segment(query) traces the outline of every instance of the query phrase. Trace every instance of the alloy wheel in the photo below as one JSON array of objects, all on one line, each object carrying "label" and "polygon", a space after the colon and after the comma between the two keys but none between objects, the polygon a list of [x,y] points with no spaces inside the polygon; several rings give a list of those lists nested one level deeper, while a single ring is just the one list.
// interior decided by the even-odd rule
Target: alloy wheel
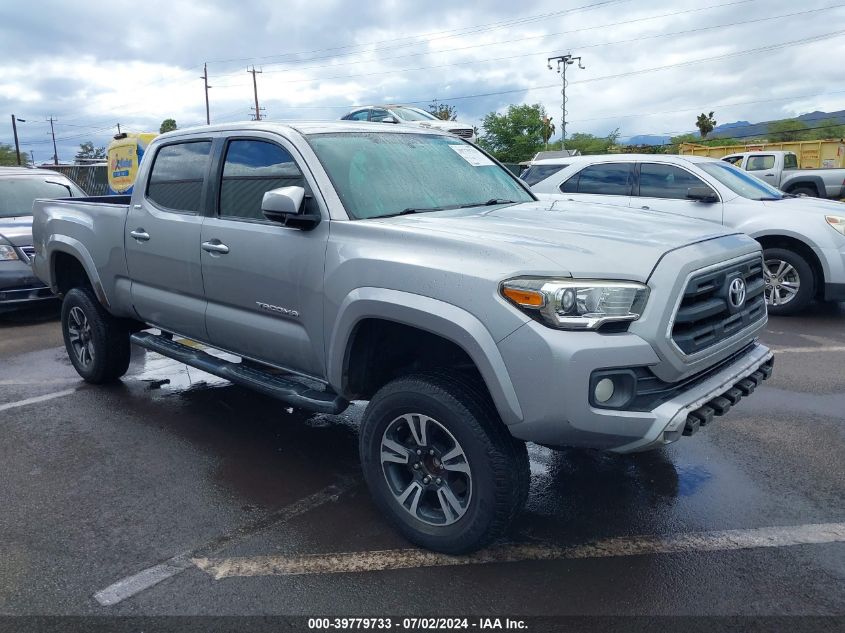
[{"label": "alloy wheel", "polygon": [[798,293],[801,285],[799,273],[793,265],[786,261],[778,259],[767,259],[764,263],[763,273],[765,282],[765,299],[767,304],[773,306],[780,306],[785,305],[792,301]]},{"label": "alloy wheel", "polygon": [[68,332],[68,337],[72,348],[80,364],[84,367],[88,367],[93,363],[95,355],[93,341],[93,336],[90,324],[83,310],[79,306],[75,306],[69,311],[67,328]]},{"label": "alloy wheel", "polygon": [[472,494],[472,479],[470,466],[466,454],[457,439],[438,421],[424,414],[410,413],[395,418],[384,431],[381,443],[381,458],[382,470],[387,484],[397,503],[414,518],[430,525],[445,526],[456,522],[467,513]]}]

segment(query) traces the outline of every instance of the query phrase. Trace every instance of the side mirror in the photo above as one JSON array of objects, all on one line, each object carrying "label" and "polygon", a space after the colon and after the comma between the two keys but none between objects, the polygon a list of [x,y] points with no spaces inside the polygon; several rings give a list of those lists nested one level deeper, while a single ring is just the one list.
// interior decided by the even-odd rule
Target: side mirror
[{"label": "side mirror", "polygon": [[693,187],[688,189],[686,196],[686,198],[695,201],[705,203],[715,203],[719,201],[717,194],[713,190],[708,187]]},{"label": "side mirror", "polygon": [[316,214],[309,214],[305,212],[304,203],[306,195],[303,187],[295,186],[289,186],[275,189],[265,192],[262,201],[262,213],[267,220],[289,226],[305,229],[314,228],[320,221],[320,216]]},{"label": "side mirror", "polygon": [[398,121],[395,117],[391,116],[387,116],[380,120],[382,121],[379,122],[386,123],[391,123],[396,124],[399,122]]}]

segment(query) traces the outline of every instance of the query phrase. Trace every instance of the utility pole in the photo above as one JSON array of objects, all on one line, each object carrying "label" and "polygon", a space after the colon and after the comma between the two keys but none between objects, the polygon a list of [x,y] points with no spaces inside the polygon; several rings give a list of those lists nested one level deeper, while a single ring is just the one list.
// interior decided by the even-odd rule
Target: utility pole
[{"label": "utility pole", "polygon": [[116,125],[118,133],[119,136],[121,133],[120,124],[119,121]]},{"label": "utility pole", "polygon": [[54,150],[53,161],[54,159],[54,165],[59,165],[58,160],[56,142],[55,138],[54,125],[55,119],[51,116],[49,120],[51,127],[51,132]]},{"label": "utility pole", "polygon": [[[207,63],[204,63],[204,74],[200,77],[204,80],[205,98],[206,114],[207,124],[211,125],[210,124],[209,99],[208,90],[212,87],[208,83]],[[256,103],[257,101],[257,89],[256,91]]]},{"label": "utility pole", "polygon": [[257,85],[256,74],[262,73],[262,70],[256,70],[253,64],[252,70],[248,69],[247,68],[247,72],[252,74],[254,89],[255,118],[256,121],[261,120],[261,116],[260,111],[257,90]]},{"label": "utility pole", "polygon": [[22,165],[20,153],[19,141],[17,132],[16,121],[25,122],[25,119],[19,119],[13,114],[11,115],[15,146],[17,161],[17,163],[20,167]]},{"label": "utility pole", "polygon": [[35,167],[34,154],[33,150],[30,150],[30,154],[32,166]]},{"label": "utility pole", "polygon": [[570,53],[564,55],[547,58],[547,65],[549,70],[552,70],[552,62],[555,61],[557,66],[557,71],[561,76],[562,81],[561,96],[561,109],[562,113],[561,126],[561,149],[565,149],[566,133],[566,117],[567,113],[566,104],[567,103],[566,90],[567,85],[566,72],[568,66],[574,64],[577,60],[579,69],[585,69],[580,56],[574,56]]}]

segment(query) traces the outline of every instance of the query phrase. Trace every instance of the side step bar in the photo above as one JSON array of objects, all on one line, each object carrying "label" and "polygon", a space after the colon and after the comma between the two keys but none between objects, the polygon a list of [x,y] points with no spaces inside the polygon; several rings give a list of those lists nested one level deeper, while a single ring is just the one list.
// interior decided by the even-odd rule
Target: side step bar
[{"label": "side step bar", "polygon": [[310,411],[329,414],[338,414],[348,407],[348,401],[333,392],[317,390],[296,380],[293,376],[279,376],[244,364],[227,361],[213,356],[203,351],[187,346],[161,335],[156,335],[145,332],[139,332],[131,335],[132,343],[206,372],[286,402],[292,406]]}]

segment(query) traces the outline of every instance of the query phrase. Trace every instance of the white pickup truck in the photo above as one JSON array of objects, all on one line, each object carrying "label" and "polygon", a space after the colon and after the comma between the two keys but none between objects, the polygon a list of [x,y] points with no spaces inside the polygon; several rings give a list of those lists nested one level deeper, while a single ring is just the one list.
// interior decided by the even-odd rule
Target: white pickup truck
[{"label": "white pickup truck", "polygon": [[826,198],[837,200],[845,198],[845,169],[838,168],[810,169],[799,169],[797,154],[787,151],[738,152],[725,156],[723,160],[752,173],[755,176],[786,193],[797,195],[803,194],[808,196]]}]

